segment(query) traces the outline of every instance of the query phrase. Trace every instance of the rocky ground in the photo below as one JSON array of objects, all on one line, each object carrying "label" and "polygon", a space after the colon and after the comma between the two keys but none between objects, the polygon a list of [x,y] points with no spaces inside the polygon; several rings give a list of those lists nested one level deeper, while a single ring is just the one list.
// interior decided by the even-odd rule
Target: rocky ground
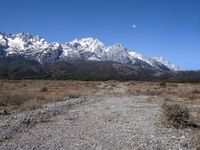
[{"label": "rocky ground", "polygon": [[[198,149],[198,142],[200,134],[199,129],[188,128],[184,129],[164,128],[159,122],[160,106],[163,100],[163,98],[159,96],[137,95],[129,95],[123,94],[128,90],[125,83],[118,83],[119,85],[115,87],[114,87],[104,83],[99,84],[98,90],[89,96],[82,96],[78,98],[45,104],[43,107],[32,111],[28,111],[6,115],[0,115],[0,133],[1,137],[0,142],[0,149],[5,150],[11,150],[15,149],[26,150],[34,149],[43,150],[95,150],[112,150],[123,149],[121,150],[135,149],[139,150],[144,149],[161,149],[186,150]],[[200,108],[200,105],[195,104],[191,104],[187,106]]]}]

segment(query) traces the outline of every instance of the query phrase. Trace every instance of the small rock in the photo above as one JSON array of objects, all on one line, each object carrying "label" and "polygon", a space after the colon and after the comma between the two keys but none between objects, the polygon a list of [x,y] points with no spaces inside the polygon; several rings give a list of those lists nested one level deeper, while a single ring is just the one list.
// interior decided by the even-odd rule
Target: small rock
[{"label": "small rock", "polygon": [[2,110],[0,110],[0,115],[9,115],[9,113],[4,109]]}]

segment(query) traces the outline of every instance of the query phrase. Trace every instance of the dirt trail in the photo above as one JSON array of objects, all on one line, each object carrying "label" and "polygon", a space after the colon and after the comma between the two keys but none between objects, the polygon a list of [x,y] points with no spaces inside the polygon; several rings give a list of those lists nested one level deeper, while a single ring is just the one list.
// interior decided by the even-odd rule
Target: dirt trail
[{"label": "dirt trail", "polygon": [[[190,129],[181,130],[161,128],[156,125],[159,114],[159,98],[154,101],[148,101],[150,97],[144,96],[134,96],[128,97],[106,96],[110,88],[106,85],[100,85],[103,87],[95,94],[98,96],[77,99],[78,102],[68,107],[70,102],[66,106],[66,102],[61,102],[57,107],[47,106],[45,108],[52,108],[47,113],[57,112],[57,114],[51,115],[47,121],[38,123],[29,129],[16,134],[15,136],[1,143],[0,149],[9,150],[14,149],[27,150],[31,149],[48,150],[54,149],[59,150],[86,150],[90,149],[95,150],[107,150],[114,149],[112,150],[123,149],[123,150],[130,149],[195,149],[195,145],[191,142],[195,137],[193,136],[194,132]],[[119,92],[124,92],[125,88],[123,85],[113,89]]]}]

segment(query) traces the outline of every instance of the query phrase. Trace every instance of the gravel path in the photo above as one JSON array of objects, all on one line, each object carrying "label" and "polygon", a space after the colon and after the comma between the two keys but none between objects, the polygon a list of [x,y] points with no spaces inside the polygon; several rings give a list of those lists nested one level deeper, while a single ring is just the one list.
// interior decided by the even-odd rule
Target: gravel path
[{"label": "gravel path", "polygon": [[[161,150],[170,149],[195,149],[195,146],[193,142],[196,135],[192,129],[186,129],[182,130],[161,128],[157,124],[159,113],[159,99],[156,101],[148,101],[149,97],[145,96],[119,97],[110,97],[106,96],[102,97],[100,93],[99,96],[84,98],[63,102],[56,103],[45,106],[43,109],[32,112],[32,118],[37,118],[39,113],[37,112],[45,112],[45,114],[51,114],[46,121],[35,121],[37,119],[32,119],[33,121],[29,121],[30,123],[37,122],[32,126],[25,130],[24,126],[16,128],[21,130],[15,132],[15,136],[1,143],[0,149],[5,150],[11,150],[15,149],[26,150],[34,149],[43,150],[90,150],[88,149],[97,150],[116,150],[120,149],[124,150],[133,149],[153,149],[163,149]],[[17,124],[15,121],[25,117],[30,119],[30,113],[27,114],[19,114],[13,118],[9,123],[9,118],[5,119],[6,121],[1,122],[0,127],[1,134],[7,134],[13,128],[12,124]],[[4,127],[9,124],[11,126]]]}]

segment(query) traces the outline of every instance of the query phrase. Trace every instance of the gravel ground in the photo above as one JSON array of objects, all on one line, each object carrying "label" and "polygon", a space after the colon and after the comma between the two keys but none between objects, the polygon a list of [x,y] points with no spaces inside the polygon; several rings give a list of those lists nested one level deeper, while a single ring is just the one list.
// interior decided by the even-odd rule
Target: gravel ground
[{"label": "gravel ground", "polygon": [[6,139],[0,143],[0,149],[5,150],[11,150],[15,149],[26,150],[34,149],[43,150],[89,150],[87,149],[97,150],[140,149],[163,149],[161,150],[170,149],[176,150],[187,149],[196,149],[195,141],[199,133],[193,129],[181,129],[163,128],[158,125],[158,121],[160,110],[159,98],[157,96],[157,100],[149,101],[149,96],[125,96],[121,97],[111,96],[105,96],[107,91],[102,85],[102,90],[97,93],[98,96],[88,97],[54,103],[44,106],[44,108],[31,112],[22,113],[17,115],[1,116],[0,129],[0,134],[4,136]]}]

